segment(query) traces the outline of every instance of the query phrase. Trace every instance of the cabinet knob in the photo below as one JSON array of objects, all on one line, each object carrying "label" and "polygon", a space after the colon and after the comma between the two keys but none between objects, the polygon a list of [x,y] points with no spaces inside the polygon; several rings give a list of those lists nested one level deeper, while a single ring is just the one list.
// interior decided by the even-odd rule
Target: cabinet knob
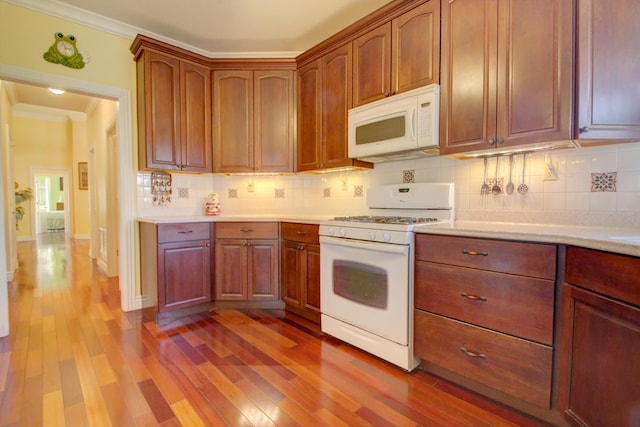
[{"label": "cabinet knob", "polygon": [[489,145],[493,145],[497,142],[494,139],[490,139],[487,141]]},{"label": "cabinet knob", "polygon": [[206,243],[205,246],[206,247],[210,247],[210,243]]},{"label": "cabinet knob", "polygon": [[504,143],[504,139],[502,137],[498,137],[497,140],[497,145],[500,145]]}]

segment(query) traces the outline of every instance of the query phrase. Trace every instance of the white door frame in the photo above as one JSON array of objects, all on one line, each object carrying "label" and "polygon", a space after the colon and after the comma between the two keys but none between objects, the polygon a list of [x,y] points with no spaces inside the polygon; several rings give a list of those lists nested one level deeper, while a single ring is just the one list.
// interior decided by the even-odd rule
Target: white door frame
[{"label": "white door frame", "polygon": [[[35,166],[30,166],[30,181],[33,185],[34,197],[34,201],[37,202],[37,192],[35,185],[36,177],[44,175],[47,176],[62,176],[65,187],[64,192],[64,230],[65,234],[69,234],[72,230],[71,229],[72,220],[70,207],[72,206],[70,197],[71,189],[71,170],[67,168],[46,168]],[[37,238],[37,233],[43,231],[39,229],[37,222],[39,218],[40,213],[36,205],[31,211],[36,214],[31,215],[31,229],[35,235],[32,237]]]},{"label": "white door frame", "polygon": [[[124,312],[143,308],[143,298],[138,291],[139,285],[137,242],[136,235],[137,226],[136,221],[136,168],[134,164],[133,151],[135,146],[132,133],[132,120],[131,91],[125,89],[101,84],[4,64],[0,64],[0,79],[14,81],[42,86],[56,86],[98,97],[112,99],[118,101],[118,111],[117,128],[119,175],[118,179],[119,205],[119,278],[121,293],[121,307]],[[4,316],[0,315],[0,332],[8,323],[8,313]],[[7,296],[7,286],[6,281],[0,281],[0,295]],[[1,235],[0,250],[4,253],[6,246],[5,237]]]}]

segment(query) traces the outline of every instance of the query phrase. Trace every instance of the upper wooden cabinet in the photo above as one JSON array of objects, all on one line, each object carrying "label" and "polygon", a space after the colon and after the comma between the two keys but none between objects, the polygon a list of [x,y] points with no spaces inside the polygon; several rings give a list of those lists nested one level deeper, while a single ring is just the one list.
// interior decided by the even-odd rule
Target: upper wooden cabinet
[{"label": "upper wooden cabinet", "polygon": [[369,163],[348,158],[347,131],[347,111],[351,108],[352,48],[350,42],[331,51],[322,57],[298,69],[298,128],[297,171],[304,171],[356,166],[363,167],[372,167]]},{"label": "upper wooden cabinet", "polygon": [[262,70],[258,71],[244,70],[215,70],[213,77],[214,172],[222,173],[265,172],[293,172],[294,116],[294,78],[292,71],[282,70]]},{"label": "upper wooden cabinet", "polygon": [[[174,55],[169,46],[143,36],[138,36],[131,47],[137,62],[138,133],[139,169],[156,169],[191,172],[212,172],[211,149],[211,123],[210,72],[208,66],[189,60],[185,51],[177,49]],[[194,60],[201,60],[194,53]]]},{"label": "upper wooden cabinet", "polygon": [[582,143],[587,143],[591,140],[613,139],[639,141],[640,137],[640,86],[637,81],[640,71],[640,63],[637,59],[640,36],[640,3],[635,0],[618,0],[614,2],[603,0],[577,0],[577,30],[578,54],[577,70],[578,80],[576,137]]},{"label": "upper wooden cabinet", "polygon": [[572,2],[564,0],[458,0],[442,2],[441,87],[441,101],[440,148],[442,154],[448,154],[571,139],[572,122],[573,58],[573,13]]},{"label": "upper wooden cabinet", "polygon": [[403,92],[439,81],[440,8],[439,1],[431,0],[364,34],[353,41],[353,107],[357,106],[398,93]]}]

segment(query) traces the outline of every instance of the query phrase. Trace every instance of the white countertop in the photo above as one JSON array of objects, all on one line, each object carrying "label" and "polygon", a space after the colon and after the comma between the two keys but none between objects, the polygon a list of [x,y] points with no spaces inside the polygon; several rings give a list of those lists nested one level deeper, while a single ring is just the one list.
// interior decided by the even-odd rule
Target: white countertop
[{"label": "white countertop", "polygon": [[330,216],[306,215],[223,215],[214,216],[173,216],[151,217],[140,217],[136,219],[140,222],[143,222],[156,224],[171,223],[206,222],[239,222],[243,221],[262,222],[269,222],[273,221],[280,222],[292,222],[312,224],[318,224],[322,221],[330,219]]},{"label": "white countertop", "polygon": [[417,226],[413,229],[417,233],[436,234],[500,239],[572,245],[640,257],[640,229],[617,228],[611,227],[596,227],[514,223],[470,221],[457,221],[453,223]]}]

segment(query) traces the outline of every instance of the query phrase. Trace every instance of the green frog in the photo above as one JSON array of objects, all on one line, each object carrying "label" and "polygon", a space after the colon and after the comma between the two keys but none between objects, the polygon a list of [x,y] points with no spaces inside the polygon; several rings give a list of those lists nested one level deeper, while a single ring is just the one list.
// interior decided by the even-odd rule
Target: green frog
[{"label": "green frog", "polygon": [[47,61],[52,63],[61,64],[71,68],[80,69],[84,67],[85,63],[83,56],[78,50],[76,46],[77,39],[72,34],[66,35],[60,32],[54,34],[55,41],[48,50],[48,51],[43,54],[43,58]]}]

